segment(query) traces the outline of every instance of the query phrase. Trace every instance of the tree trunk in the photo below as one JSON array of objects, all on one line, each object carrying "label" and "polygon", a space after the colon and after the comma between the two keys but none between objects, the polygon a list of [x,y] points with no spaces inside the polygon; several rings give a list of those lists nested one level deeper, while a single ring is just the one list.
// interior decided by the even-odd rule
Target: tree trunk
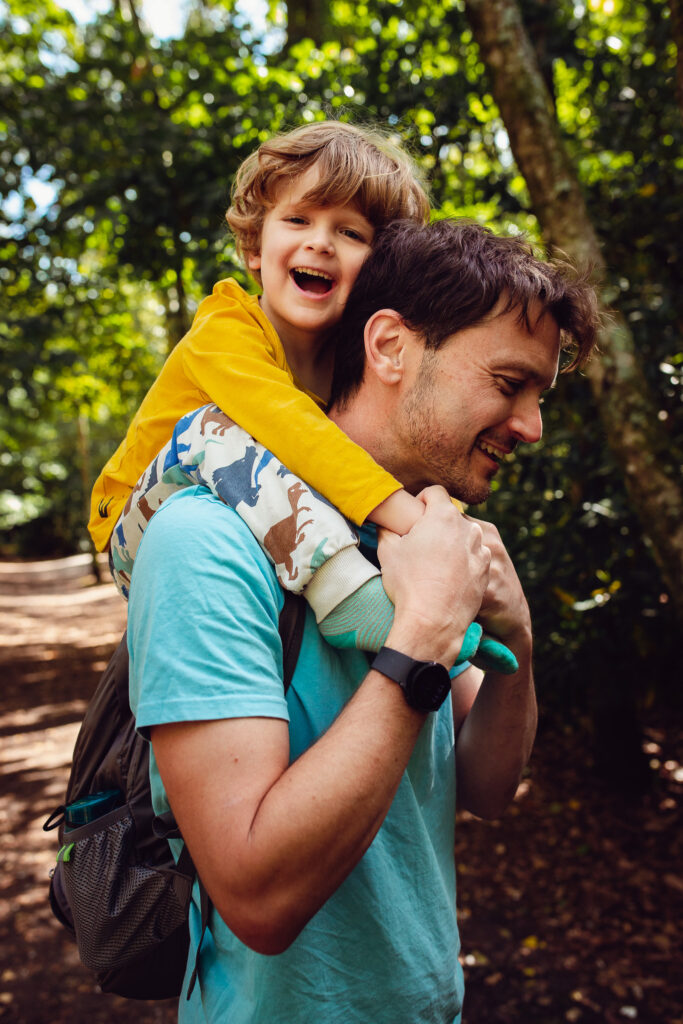
[{"label": "tree trunk", "polygon": [[[517,165],[526,180],[535,213],[549,249],[562,249],[580,266],[592,265],[601,273],[606,265],[577,180],[566,153],[550,98],[515,0],[465,0],[466,11],[475,39],[491,76],[492,92],[503,119]],[[586,371],[606,431],[607,441],[623,471],[630,499],[639,517],[679,620],[683,623],[683,501],[679,469],[671,465],[670,443],[659,422],[655,402],[648,390],[629,327],[619,315],[613,312],[599,335],[601,355],[593,359]]]},{"label": "tree trunk", "polygon": [[191,324],[187,309],[186,299],[182,279],[178,277],[173,295],[169,294],[169,288],[162,289],[161,296],[164,308],[167,340],[167,349],[168,355],[187,332]]},{"label": "tree trunk", "polygon": [[[77,419],[77,428],[80,462],[81,481],[84,500],[84,521],[88,523],[90,516],[90,496],[94,482],[91,469],[90,448],[90,422],[87,414],[81,411]],[[97,552],[91,538],[88,538],[91,558],[91,569],[97,584],[102,583],[102,574],[98,560]]]},{"label": "tree trunk", "polygon": [[682,0],[670,0],[672,34],[677,53],[676,76],[676,89],[678,104],[683,117],[683,5]]},{"label": "tree trunk", "polygon": [[323,42],[326,19],[326,0],[287,0],[287,45],[290,46],[305,38],[311,38],[318,46]]}]

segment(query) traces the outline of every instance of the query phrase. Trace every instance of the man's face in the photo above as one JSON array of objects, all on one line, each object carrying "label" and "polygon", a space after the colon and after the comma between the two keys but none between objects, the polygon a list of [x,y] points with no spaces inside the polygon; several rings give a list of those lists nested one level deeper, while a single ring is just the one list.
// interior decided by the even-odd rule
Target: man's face
[{"label": "man's face", "polygon": [[281,187],[275,206],[266,213],[262,230],[260,251],[247,259],[250,269],[260,271],[263,288],[261,305],[286,347],[321,340],[341,316],[351,288],[364,261],[369,253],[374,233],[373,226],[354,204],[339,206],[316,206],[304,201],[304,196],[319,183],[319,170],[314,166],[289,185]]},{"label": "man's face", "polygon": [[517,319],[517,309],[495,317],[484,324],[461,331],[446,340],[438,351],[426,350],[412,382],[402,397],[396,423],[397,453],[402,464],[394,470],[413,493],[430,484],[442,484],[453,495],[472,505],[485,500],[503,457],[514,449],[518,442],[534,443],[541,438],[542,426],[540,407],[543,392],[552,387],[557,373],[560,347],[559,329],[551,316],[530,317],[531,333]]}]

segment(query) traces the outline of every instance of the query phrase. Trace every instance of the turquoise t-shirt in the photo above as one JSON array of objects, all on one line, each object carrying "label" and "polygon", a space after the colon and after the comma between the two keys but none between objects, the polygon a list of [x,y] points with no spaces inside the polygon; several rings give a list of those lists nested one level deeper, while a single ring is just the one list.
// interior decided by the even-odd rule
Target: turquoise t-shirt
[{"label": "turquoise t-shirt", "polygon": [[[454,739],[450,700],[426,722],[383,825],[358,865],[283,954],[271,957],[255,953],[237,939],[215,911],[202,946],[199,983],[189,1003],[181,994],[178,1021],[238,1024],[454,1024],[460,1020],[463,986],[455,905],[454,827],[455,815]],[[294,761],[331,724],[367,673],[368,663],[363,652],[335,650],[322,639],[309,609],[300,656],[286,700],[283,692],[278,618],[283,598],[272,567],[239,516],[204,489],[194,486],[171,497],[152,519],[142,541],[133,571],[128,618],[131,703],[139,729],[162,723],[250,716],[279,717],[290,722],[290,758]],[[190,914],[191,948],[184,990],[194,961],[200,926],[197,886]],[[153,755],[150,770],[154,805],[158,814],[169,808]]]}]

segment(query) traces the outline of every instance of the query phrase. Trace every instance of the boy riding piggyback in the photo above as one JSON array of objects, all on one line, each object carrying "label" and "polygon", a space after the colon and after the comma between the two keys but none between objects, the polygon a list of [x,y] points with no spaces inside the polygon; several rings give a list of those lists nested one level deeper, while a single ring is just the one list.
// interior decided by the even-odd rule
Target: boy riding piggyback
[{"label": "boy riding piggyback", "polygon": [[199,307],[191,329],[172,352],[138,410],[121,445],[103,469],[93,491],[89,529],[99,551],[110,547],[112,569],[118,586],[126,597],[135,555],[146,524],[161,504],[182,486],[205,485],[238,512],[272,560],[283,588],[305,594],[322,632],[333,644],[378,651],[389,628],[393,609],[382,588],[378,570],[359,554],[356,535],[344,518],[359,526],[367,520],[403,535],[420,518],[424,506],[326,417],[324,410],[331,382],[334,352],[328,342],[378,230],[395,219],[428,220],[429,204],[415,164],[399,149],[375,132],[336,122],[318,122],[265,142],[239,169],[227,215],[241,258],[263,289],[260,299],[250,296],[232,279],[220,281]]}]

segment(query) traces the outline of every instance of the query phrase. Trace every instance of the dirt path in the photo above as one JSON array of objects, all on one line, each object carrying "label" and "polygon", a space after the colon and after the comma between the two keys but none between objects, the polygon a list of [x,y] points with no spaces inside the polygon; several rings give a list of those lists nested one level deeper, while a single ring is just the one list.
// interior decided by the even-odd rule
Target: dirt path
[{"label": "dirt path", "polygon": [[45,834],[41,826],[47,814],[62,801],[74,742],[90,694],[125,626],[125,606],[113,584],[95,586],[86,555],[39,563],[0,563],[0,938],[0,1019],[22,1024],[78,1024],[82,1021],[100,1024],[129,1021],[132,1008],[138,1024],[174,1021],[175,1004],[135,1004],[100,994],[78,959],[74,945],[53,918],[46,900],[48,872],[54,862],[56,833]]},{"label": "dirt path", "polygon": [[[546,729],[540,733],[529,774],[502,822],[485,823],[460,815],[456,835],[459,904],[467,987],[465,1024],[626,1024],[683,1024],[681,916],[683,912],[683,730],[668,713],[666,721],[649,723],[645,746],[652,768],[652,791],[642,802],[619,801],[594,779],[585,736]],[[175,1002],[136,1004],[101,994],[79,963],[74,945],[53,919],[46,900],[48,872],[55,857],[55,835],[42,832],[41,823],[63,797],[74,741],[87,701],[125,625],[125,607],[112,584],[94,586],[85,555],[53,562],[0,565],[0,1020],[20,1024],[129,1024],[168,1024],[176,1018]]]}]

